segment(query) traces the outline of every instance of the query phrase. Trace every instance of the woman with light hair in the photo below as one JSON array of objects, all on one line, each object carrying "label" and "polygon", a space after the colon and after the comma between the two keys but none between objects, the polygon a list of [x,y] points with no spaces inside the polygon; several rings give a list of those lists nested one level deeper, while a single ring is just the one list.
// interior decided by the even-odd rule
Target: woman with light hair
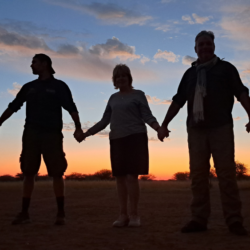
[{"label": "woman with light hair", "polygon": [[[117,177],[116,180],[120,209],[120,213],[118,218],[113,224],[114,227],[126,227],[124,226],[136,227],[140,226],[140,218],[138,214],[138,205],[140,193],[138,179],[138,175],[147,175],[149,167],[148,141],[146,123],[157,131],[160,127],[156,119],[152,114],[150,109],[144,92],[134,89],[132,85],[132,76],[129,67],[124,64],[119,64],[114,68],[112,80],[115,87],[119,91],[111,95],[104,113],[102,119],[92,127],[83,135],[82,140],[91,135],[93,135],[104,129],[110,124],[111,131],[109,135],[110,141],[111,164],[113,176]],[[130,205],[129,214],[127,206],[128,200]]]}]

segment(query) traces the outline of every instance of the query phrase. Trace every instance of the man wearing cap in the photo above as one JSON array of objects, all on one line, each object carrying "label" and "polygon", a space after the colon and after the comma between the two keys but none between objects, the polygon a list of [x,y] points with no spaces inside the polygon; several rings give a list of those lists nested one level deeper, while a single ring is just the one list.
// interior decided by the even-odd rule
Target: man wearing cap
[{"label": "man wearing cap", "polygon": [[62,129],[63,125],[62,118],[62,107],[68,111],[75,123],[76,128],[74,135],[76,139],[83,133],[80,122],[77,109],[72,97],[69,87],[63,82],[54,78],[53,75],[55,72],[52,67],[52,61],[46,54],[36,54],[33,58],[31,66],[34,75],[38,75],[38,79],[23,85],[13,102],[11,102],[0,118],[0,126],[15,112],[20,109],[24,102],[26,102],[26,116],[25,127],[22,140],[23,147],[20,159],[21,169],[24,175],[23,189],[22,210],[13,220],[12,224],[22,224],[30,222],[28,210],[32,193],[34,186],[34,179],[39,170],[42,154],[48,171],[48,175],[53,177],[53,187],[56,198],[58,210],[55,223],[57,225],[61,225],[65,223],[64,202],[64,185],[63,176],[67,167],[67,163],[63,149],[63,138]]},{"label": "man wearing cap", "polygon": [[[188,141],[190,161],[190,174],[192,182],[192,191],[193,197],[191,206],[192,218],[182,229],[183,233],[206,231],[210,210],[209,183],[210,157],[213,156],[214,164],[218,178],[224,216],[228,227],[229,231],[237,235],[244,235],[248,234],[242,224],[241,205],[236,179],[236,172],[234,154],[234,140],[232,110],[234,103],[234,97],[236,97],[247,113],[250,121],[250,105],[248,88],[243,85],[237,70],[233,65],[219,58],[214,54],[215,48],[213,31],[202,31],[195,37],[195,48],[198,58],[185,73],[181,81],[176,95],[175,95],[160,129],[158,131],[158,136],[161,140],[169,135],[168,125],[187,101],[188,114],[187,123]],[[247,132],[250,132],[250,122],[246,126]]]}]

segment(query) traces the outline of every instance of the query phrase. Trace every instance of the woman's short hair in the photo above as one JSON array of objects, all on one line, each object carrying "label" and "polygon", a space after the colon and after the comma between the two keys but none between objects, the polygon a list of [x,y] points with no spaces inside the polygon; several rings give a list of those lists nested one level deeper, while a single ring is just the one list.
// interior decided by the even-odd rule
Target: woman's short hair
[{"label": "woman's short hair", "polygon": [[198,38],[202,37],[203,36],[209,36],[214,42],[215,37],[213,32],[212,31],[208,31],[204,30],[199,33],[197,35],[195,39],[195,42],[197,42]]},{"label": "woman's short hair", "polygon": [[120,64],[116,65],[113,71],[113,73],[112,80],[116,90],[117,89],[119,88],[115,85],[115,82],[117,75],[121,72],[127,75],[127,76],[129,80],[129,86],[130,84],[131,88],[133,88],[132,84],[133,80],[130,69],[129,68],[126,64]]}]

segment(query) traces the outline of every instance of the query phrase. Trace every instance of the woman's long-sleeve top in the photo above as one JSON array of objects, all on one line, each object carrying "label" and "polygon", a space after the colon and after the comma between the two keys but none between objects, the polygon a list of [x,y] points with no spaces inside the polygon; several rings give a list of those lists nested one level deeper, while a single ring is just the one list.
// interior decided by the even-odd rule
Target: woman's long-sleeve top
[{"label": "woman's long-sleeve top", "polygon": [[115,139],[138,133],[146,133],[147,131],[145,124],[146,123],[150,125],[158,121],[152,114],[150,109],[145,95],[142,91],[138,90],[134,90],[130,93],[126,94],[122,94],[118,92],[112,95],[111,96],[107,104],[105,111],[101,120],[88,130],[91,135],[93,135],[106,128],[106,126],[110,124],[111,131],[109,135],[110,140]]}]

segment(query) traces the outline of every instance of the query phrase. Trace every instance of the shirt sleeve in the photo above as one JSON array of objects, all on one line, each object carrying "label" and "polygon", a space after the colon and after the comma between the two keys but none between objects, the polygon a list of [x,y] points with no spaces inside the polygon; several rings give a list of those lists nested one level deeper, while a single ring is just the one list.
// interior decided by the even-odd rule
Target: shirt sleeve
[{"label": "shirt sleeve", "polygon": [[149,106],[148,103],[148,102],[144,93],[143,92],[140,94],[140,98],[139,107],[142,118],[146,124],[151,125],[156,122],[157,122],[157,119],[153,116]]},{"label": "shirt sleeve", "polygon": [[78,112],[77,108],[73,100],[72,94],[68,86],[66,85],[68,84],[63,83],[62,87],[61,88],[61,103],[62,107],[70,113],[70,114],[74,112]]},{"label": "shirt sleeve", "polygon": [[22,106],[26,100],[27,92],[27,87],[28,86],[24,85],[17,94],[15,99],[8,105],[8,109],[9,107],[13,112],[17,112]]},{"label": "shirt sleeve", "polygon": [[186,88],[187,84],[186,77],[186,72],[183,76],[178,88],[177,93],[172,99],[175,103],[176,103],[181,107],[183,107],[185,104],[187,100],[187,92]]},{"label": "shirt sleeve", "polygon": [[88,132],[92,135],[94,135],[107,127],[110,123],[112,111],[110,104],[110,99],[108,102],[102,118],[102,119],[89,129]]},{"label": "shirt sleeve", "polygon": [[249,89],[245,86],[243,84],[241,80],[238,72],[236,68],[232,65],[230,66],[232,66],[230,70],[228,70],[229,74],[229,80],[231,84],[233,92],[233,93],[239,102],[240,101],[240,97],[243,92],[247,92],[245,93],[249,94]]}]

